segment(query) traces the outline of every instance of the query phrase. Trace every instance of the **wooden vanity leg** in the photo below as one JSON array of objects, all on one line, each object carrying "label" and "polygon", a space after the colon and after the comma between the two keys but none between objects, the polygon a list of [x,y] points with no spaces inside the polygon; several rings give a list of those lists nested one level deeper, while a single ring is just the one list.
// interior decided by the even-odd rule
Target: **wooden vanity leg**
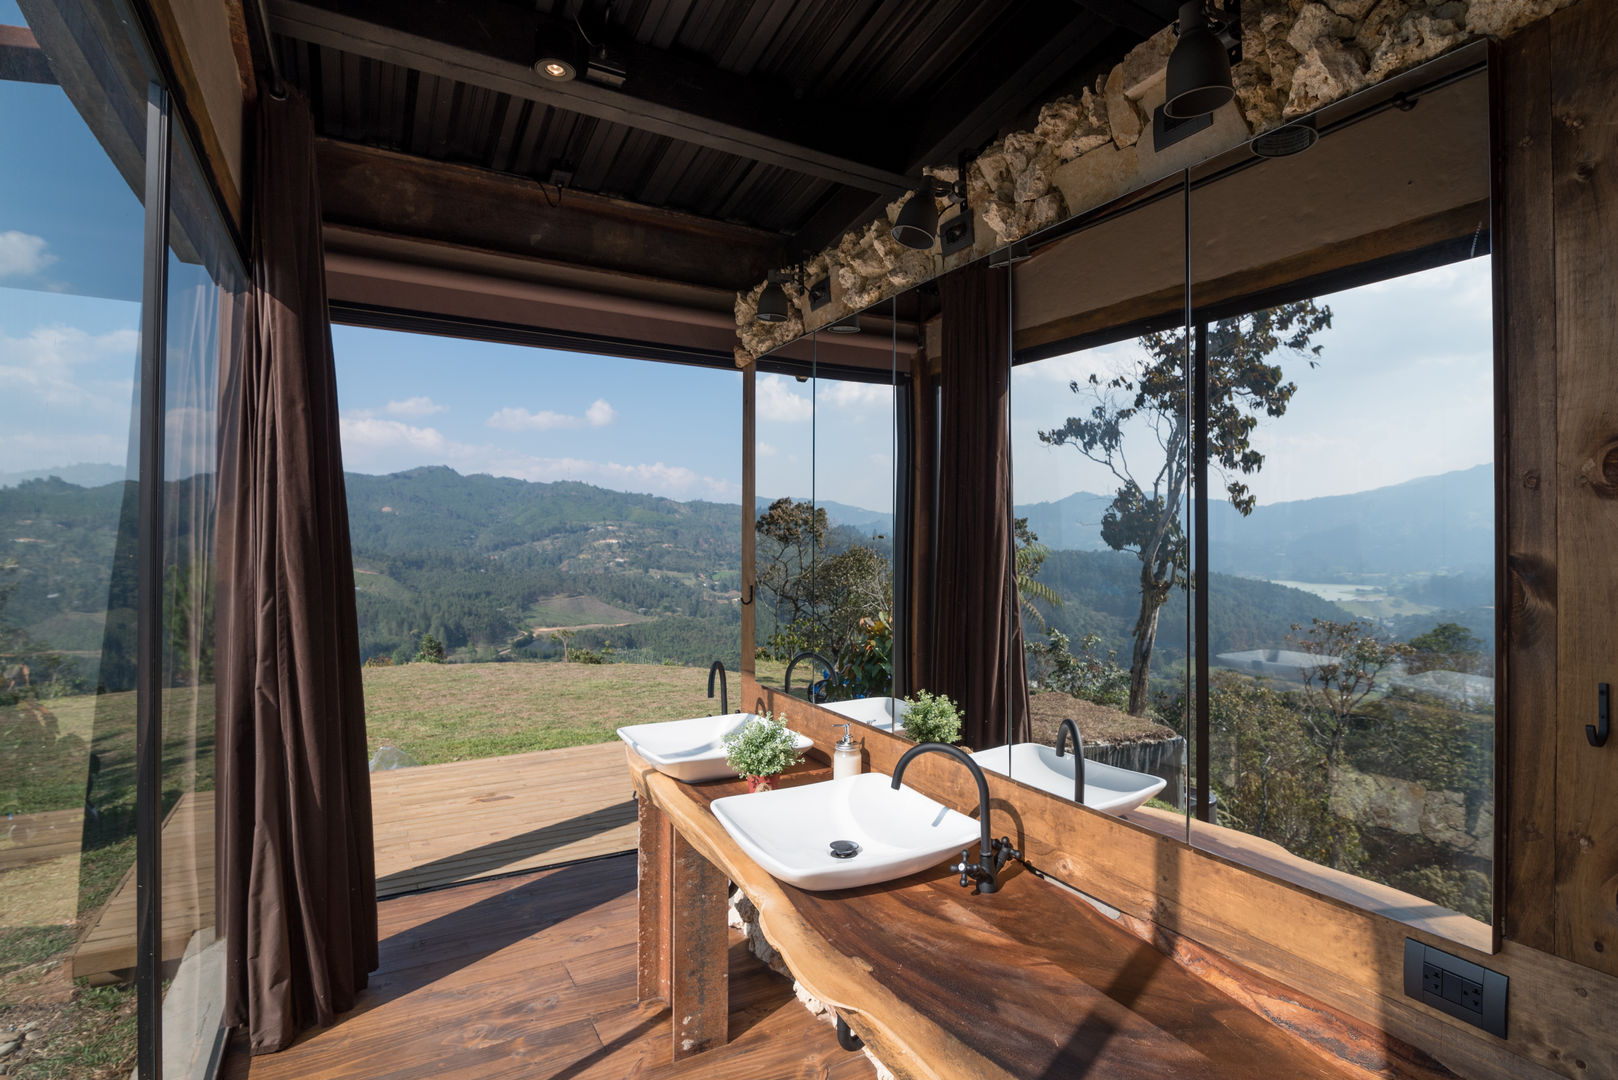
[{"label": "wooden vanity leg", "polygon": [[672,834],[674,852],[672,882],[672,933],[670,937],[670,1004],[674,1022],[673,1053],[674,1061],[724,1045],[728,1038],[728,878],[677,833]]},{"label": "wooden vanity leg", "polygon": [[669,1003],[672,1015],[673,1058],[677,1060],[725,1045],[728,1038],[728,878],[673,830],[665,814],[643,797],[639,802],[637,993],[639,1000],[663,999]]},{"label": "wooden vanity leg", "polygon": [[637,798],[639,823],[638,878],[637,997],[640,1002],[655,999],[669,1000],[670,879],[672,850],[672,830],[666,815],[642,796]]}]

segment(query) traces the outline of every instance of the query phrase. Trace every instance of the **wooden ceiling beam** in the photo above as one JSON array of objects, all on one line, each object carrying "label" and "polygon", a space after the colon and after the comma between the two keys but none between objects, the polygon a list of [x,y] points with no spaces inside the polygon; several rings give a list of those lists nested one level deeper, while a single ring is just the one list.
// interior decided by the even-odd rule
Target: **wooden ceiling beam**
[{"label": "wooden ceiling beam", "polygon": [[682,283],[735,290],[751,286],[784,261],[783,239],[774,233],[574,190],[561,190],[521,178],[328,139],[317,140],[317,167],[326,224],[340,226]]},{"label": "wooden ceiling beam", "polygon": [[[959,73],[915,117],[890,116],[882,129],[911,132],[905,163],[906,173],[919,178],[923,166],[953,163],[959,152],[980,147],[1025,110],[1046,99],[1065,77],[1097,55],[1111,61],[1132,43],[1109,24],[1074,5],[1031,10],[1023,21],[1003,20],[959,66]],[[873,219],[891,201],[886,198],[871,198],[860,192],[842,192],[827,201],[794,237],[792,248],[806,252],[818,251],[841,236],[849,228]],[[1028,41],[1040,42],[1030,51]]]},{"label": "wooden ceiling beam", "polygon": [[577,79],[563,83],[544,82],[530,67],[542,16],[497,0],[472,3],[443,0],[329,0],[325,7],[292,0],[273,0],[270,21],[276,34],[658,134],[874,193],[897,194],[909,184],[904,175],[868,158],[876,156],[834,145],[832,141],[857,139],[852,125],[834,124],[832,110],[794,101],[789,88],[740,77],[629,41],[612,43],[630,75],[620,89]]}]

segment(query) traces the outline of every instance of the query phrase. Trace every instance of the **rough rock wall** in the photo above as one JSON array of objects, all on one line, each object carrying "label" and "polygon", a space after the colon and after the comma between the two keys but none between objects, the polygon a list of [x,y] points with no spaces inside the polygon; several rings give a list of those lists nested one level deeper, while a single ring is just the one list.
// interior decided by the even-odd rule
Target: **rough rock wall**
[{"label": "rough rock wall", "polygon": [[[1020,238],[1234,146],[1254,136],[1480,38],[1506,36],[1577,0],[1247,0],[1243,12],[1244,59],[1232,71],[1237,100],[1215,114],[1215,125],[1158,154],[1150,143],[1151,114],[1163,99],[1164,70],[1176,39],[1170,26],[1139,45],[1090,88],[1044,105],[1032,131],[1012,133],[988,147],[967,169],[967,212],[975,214],[975,246],[948,257],[908,249],[893,239],[890,226],[910,194],[891,203],[883,216],[802,264],[803,282],[832,277],[833,302],[805,315],[796,286],[786,286],[794,308],[786,322],[770,325],[754,319],[762,283],[736,297],[737,363],[741,367],[774,348]],[[956,168],[925,169],[927,174],[953,183]]]}]

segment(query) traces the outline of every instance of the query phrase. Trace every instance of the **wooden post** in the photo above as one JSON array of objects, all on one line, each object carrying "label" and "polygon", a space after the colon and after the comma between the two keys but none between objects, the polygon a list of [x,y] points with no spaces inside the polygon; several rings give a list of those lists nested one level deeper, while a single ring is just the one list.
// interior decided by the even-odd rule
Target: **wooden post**
[{"label": "wooden post", "polygon": [[672,829],[667,816],[646,798],[639,798],[640,833],[637,962],[637,994],[640,1001],[659,999],[669,1002],[672,1014],[673,1059],[677,1060],[725,1045],[728,1037],[728,947],[727,908],[728,878]]}]

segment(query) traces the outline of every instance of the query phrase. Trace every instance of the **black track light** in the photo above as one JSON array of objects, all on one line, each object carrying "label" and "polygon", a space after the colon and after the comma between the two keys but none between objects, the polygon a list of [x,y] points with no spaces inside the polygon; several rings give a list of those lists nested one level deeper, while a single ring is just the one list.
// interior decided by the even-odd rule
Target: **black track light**
[{"label": "black track light", "polygon": [[545,80],[551,82],[564,82],[573,80],[587,69],[589,54],[586,44],[576,27],[562,25],[541,26],[536,36],[534,71]]},{"label": "black track light", "polygon": [[759,298],[756,314],[757,321],[774,324],[786,321],[789,309],[789,300],[782,286],[783,276],[779,271],[769,271],[767,283]]},{"label": "black track light", "polygon": [[1240,35],[1239,10],[1228,10],[1229,23],[1214,22],[1209,19],[1204,0],[1184,0],[1176,27],[1179,39],[1169,59],[1167,67],[1164,112],[1168,118],[1185,119],[1210,114],[1234,98],[1231,70],[1231,52]]},{"label": "black track light", "polygon": [[895,240],[906,247],[917,250],[931,249],[935,241],[938,223],[938,214],[933,187],[930,182],[919,187],[901,209],[891,231]]},{"label": "black track light", "polygon": [[859,334],[862,330],[859,313],[853,313],[833,323],[826,327],[828,332],[838,334]]}]

